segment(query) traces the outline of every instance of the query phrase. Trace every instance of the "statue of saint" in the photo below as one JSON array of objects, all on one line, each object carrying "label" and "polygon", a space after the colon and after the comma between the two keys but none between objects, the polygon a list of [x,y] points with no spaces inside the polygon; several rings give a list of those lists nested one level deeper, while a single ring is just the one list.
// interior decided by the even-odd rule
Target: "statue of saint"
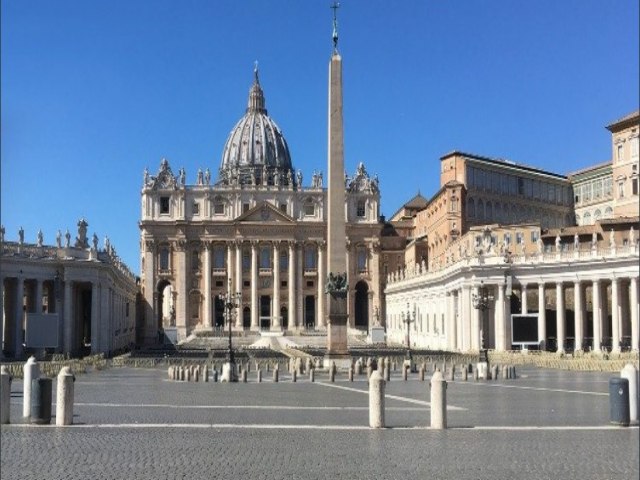
[{"label": "statue of saint", "polygon": [[577,251],[579,250],[579,235],[576,233],[574,236],[574,250]]},{"label": "statue of saint", "polygon": [[179,171],[179,181],[180,185],[184,186],[186,181],[186,172],[184,168],[182,166]]},{"label": "statue of saint", "polygon": [[635,235],[635,231],[633,227],[633,226],[630,227],[629,238],[629,244],[632,248],[634,246],[636,242]]},{"label": "statue of saint", "polygon": [[145,167],[143,174],[143,186],[144,186],[148,185],[149,181],[149,173],[147,168]]},{"label": "statue of saint", "polygon": [[43,233],[40,229],[37,234],[37,245],[38,247],[42,247],[43,245]]},{"label": "statue of saint", "polygon": [[211,175],[209,168],[208,167],[205,171],[204,177],[205,183],[206,185],[210,185]]},{"label": "statue of saint", "polygon": [[598,233],[594,232],[592,234],[592,239],[591,243],[592,249],[596,249],[597,247],[597,242],[598,242],[597,238],[597,234]]},{"label": "statue of saint", "polygon": [[536,239],[537,249],[538,253],[541,254],[543,253],[543,249],[544,245],[542,240],[541,237],[538,237],[537,241]]},{"label": "statue of saint", "polygon": [[303,177],[301,170],[298,170],[296,174],[297,183],[298,189],[302,189],[302,185]]},{"label": "statue of saint", "polygon": [[68,229],[67,228],[65,235],[65,248],[69,248],[70,247],[70,243],[71,235]]},{"label": "statue of saint", "polygon": [[4,225],[0,226],[0,243],[4,242],[5,231],[5,227],[3,226]]},{"label": "statue of saint", "polygon": [[197,174],[197,184],[199,185],[203,185],[204,183],[203,177],[203,173],[201,169],[199,167]]},{"label": "statue of saint", "polygon": [[94,233],[92,237],[93,250],[97,251],[98,249],[98,237],[94,231]]},{"label": "statue of saint", "polygon": [[59,249],[62,245],[61,241],[62,237],[61,231],[59,230],[58,229],[56,236],[56,244]]},{"label": "statue of saint", "polygon": [[559,235],[560,234],[558,234],[555,239],[555,246],[556,252],[560,252],[561,248],[561,239]]},{"label": "statue of saint", "polygon": [[610,230],[609,239],[609,244],[611,248],[616,248],[615,235],[613,228]]}]

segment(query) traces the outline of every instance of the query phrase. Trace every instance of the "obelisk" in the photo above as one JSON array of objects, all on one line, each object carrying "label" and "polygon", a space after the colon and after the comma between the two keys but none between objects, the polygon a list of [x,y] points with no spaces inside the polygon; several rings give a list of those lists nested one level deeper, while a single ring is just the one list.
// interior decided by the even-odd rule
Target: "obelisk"
[{"label": "obelisk", "polygon": [[337,367],[344,367],[350,360],[347,344],[347,320],[348,316],[347,301],[348,281],[346,271],[345,188],[343,130],[342,70],[341,58],[337,50],[337,28],[336,11],[338,4],[334,2],[333,37],[334,48],[329,67],[328,124],[328,187],[327,250],[329,278],[327,280],[326,292],[328,296],[327,344],[327,360],[335,362]]}]

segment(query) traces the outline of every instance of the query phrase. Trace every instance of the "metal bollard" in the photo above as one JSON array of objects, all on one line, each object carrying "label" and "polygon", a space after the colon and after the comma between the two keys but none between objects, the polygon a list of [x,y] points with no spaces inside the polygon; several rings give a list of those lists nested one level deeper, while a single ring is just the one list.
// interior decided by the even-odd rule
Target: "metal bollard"
[{"label": "metal bollard", "polygon": [[188,382],[192,381],[191,380],[191,368],[187,367],[185,373],[185,380]]},{"label": "metal bollard", "polygon": [[634,424],[638,422],[638,373],[635,366],[629,362],[621,371],[621,378],[627,378],[629,385],[629,406],[630,416],[629,414],[630,423]]},{"label": "metal bollard", "polygon": [[455,366],[452,364],[448,374],[448,380],[450,381],[454,381],[455,371]]},{"label": "metal bollard", "polygon": [[629,396],[629,381],[625,378],[612,377],[609,381],[610,418],[610,423],[621,426],[629,426],[630,421]]},{"label": "metal bollard", "polygon": [[510,366],[511,371],[510,374],[510,378],[512,379],[516,379],[516,370],[515,365],[511,365],[513,366]]},{"label": "metal bollard", "polygon": [[292,372],[292,382],[297,382],[297,370],[294,368]]},{"label": "metal bollard", "polygon": [[479,380],[479,374],[477,366],[473,371],[473,377],[476,382]]},{"label": "metal bollard", "polygon": [[309,371],[309,381],[313,383],[315,380],[315,370],[312,366]]},{"label": "metal bollard", "polygon": [[463,368],[461,374],[462,372],[462,380],[466,382],[468,379],[468,372],[467,368]]},{"label": "metal bollard", "polygon": [[508,369],[506,365],[503,365],[501,371],[502,376],[503,380],[509,379],[508,378]]},{"label": "metal bollard", "polygon": [[354,374],[353,367],[349,367],[348,374],[348,376],[349,382],[353,382],[353,378]]},{"label": "metal bollard", "polygon": [[369,379],[369,424],[371,428],[384,428],[385,424],[384,413],[384,400],[385,382],[378,370],[374,371]]},{"label": "metal bollard", "polygon": [[209,370],[207,365],[204,365],[203,370],[203,381],[205,382],[209,382]]},{"label": "metal bollard", "polygon": [[60,426],[69,425],[73,423],[74,384],[75,378],[71,372],[69,367],[62,367],[57,377],[56,413],[56,425]]},{"label": "metal bollard", "polygon": [[386,382],[389,382],[390,380],[390,374],[391,372],[389,364],[387,363],[384,370],[384,378]]},{"label": "metal bollard", "polygon": [[31,409],[31,396],[32,380],[40,378],[40,368],[34,356],[31,356],[24,365],[23,370],[23,417],[27,418],[30,417]]},{"label": "metal bollard", "polygon": [[6,366],[2,366],[0,372],[0,424],[10,424],[10,404],[11,386],[12,378]]},{"label": "metal bollard", "polygon": [[491,368],[491,375],[493,380],[497,380],[498,378],[498,367],[497,365],[493,365]]},{"label": "metal bollard", "polygon": [[259,367],[257,370],[256,377],[257,375],[257,383],[261,383],[262,381],[262,371]]},{"label": "metal bollard", "polygon": [[212,373],[212,379],[214,383],[218,381],[218,372],[216,368],[215,367]]},{"label": "metal bollard", "polygon": [[447,429],[446,414],[446,393],[447,383],[444,379],[442,374],[440,371],[436,371],[433,375],[430,382],[431,388],[431,429]]},{"label": "metal bollard", "polygon": [[241,372],[241,379],[242,383],[247,383],[247,374],[248,372],[246,368],[243,368]]},{"label": "metal bollard", "polygon": [[278,368],[274,368],[273,373],[273,382],[276,383],[279,381],[279,370]]},{"label": "metal bollard", "polygon": [[192,376],[193,374],[193,380],[194,382],[198,382],[199,380],[199,368],[194,368],[193,371]]},{"label": "metal bollard", "polygon": [[423,363],[419,371],[419,375],[420,381],[424,381],[425,373],[425,367]]},{"label": "metal bollard", "polygon": [[51,418],[52,396],[52,380],[49,378],[38,378],[32,380],[31,387],[31,398],[30,421],[31,424],[50,424]]}]

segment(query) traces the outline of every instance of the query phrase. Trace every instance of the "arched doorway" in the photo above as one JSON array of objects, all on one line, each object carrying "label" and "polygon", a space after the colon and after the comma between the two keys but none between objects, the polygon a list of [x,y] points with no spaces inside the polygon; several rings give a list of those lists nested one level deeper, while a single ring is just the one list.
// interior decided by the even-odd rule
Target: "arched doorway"
[{"label": "arched doorway", "polygon": [[164,327],[175,326],[175,310],[173,294],[173,287],[169,281],[163,279],[158,283],[157,290],[157,329],[160,330]]},{"label": "arched doorway", "polygon": [[369,321],[368,315],[369,315],[368,295],[369,291],[368,284],[364,281],[360,280],[356,285],[355,304],[355,328],[368,329]]}]

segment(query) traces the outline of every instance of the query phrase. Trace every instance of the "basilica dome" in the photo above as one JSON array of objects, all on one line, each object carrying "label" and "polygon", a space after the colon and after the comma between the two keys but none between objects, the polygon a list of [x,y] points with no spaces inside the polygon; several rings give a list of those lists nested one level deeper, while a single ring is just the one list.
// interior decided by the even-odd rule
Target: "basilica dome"
[{"label": "basilica dome", "polygon": [[224,147],[220,169],[219,183],[230,183],[235,182],[249,184],[276,183],[280,181],[286,184],[286,177],[291,178],[292,165],[288,146],[282,132],[275,122],[268,115],[265,106],[264,94],[259,82],[257,66],[254,72],[254,82],[249,91],[248,107],[245,114],[236,124],[229,135]]}]

